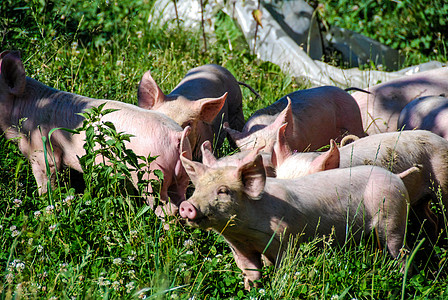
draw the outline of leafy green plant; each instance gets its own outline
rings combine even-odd
[[[395,49],[401,50],[402,55],[406,58],[404,66],[414,65],[430,59],[446,61],[448,41],[447,25],[448,11],[448,6],[447,2],[430,0],[420,1],[405,0],[401,1],[389,1],[373,0],[360,3],[344,0],[326,0],[320,2],[319,11],[324,22],[354,31],[363,34]]]

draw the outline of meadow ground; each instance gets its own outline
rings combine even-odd
[[[278,268],[267,267],[263,269],[262,288],[245,291],[240,270],[236,267],[230,249],[219,234],[188,228],[173,219],[169,230],[138,197],[127,194],[120,174],[106,177],[107,169],[90,167],[83,176],[89,184],[81,193],[70,187],[68,174],[61,174],[56,188],[46,195],[40,197],[29,164],[13,142],[0,135],[0,294],[0,299],[25,298],[64,299],[92,298],[235,299],[280,299],[305,298],[328,299],[372,299],[399,298],[403,299],[448,298],[446,248],[441,246],[447,237],[445,228],[438,244],[430,246],[436,260],[421,259],[422,250],[411,249],[411,257],[416,254],[409,276],[402,275],[398,262],[376,247],[372,238],[361,244],[334,245],[331,235],[298,245],[291,241],[286,255]],[[309,86],[281,72],[278,66],[257,60],[250,52],[236,26],[223,12],[216,15],[217,38],[204,52],[201,32],[170,29],[155,22],[147,23],[153,1],[79,1],[49,2],[4,0],[0,5],[1,50],[14,49],[21,51],[27,75],[55,88],[95,98],[111,99],[136,104],[138,82],[145,71],[149,69],[165,94],[172,90],[189,69],[202,64],[215,63],[228,68],[237,79],[251,85],[263,98],[258,101],[249,90],[242,87],[244,112],[246,119],[256,110],[295,90]],[[419,45],[403,44],[391,45],[403,48],[408,64],[436,59],[446,62],[446,42],[423,39],[436,51],[417,52]],[[225,156],[229,150],[225,145],[218,153]],[[363,16],[352,12],[348,15],[353,19]],[[424,232],[412,237],[418,240],[425,237]],[[377,26],[379,34],[387,29]],[[393,14],[397,20],[401,14]]]

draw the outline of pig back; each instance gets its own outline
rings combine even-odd
[[[410,102],[404,107],[399,116],[397,126],[400,129],[408,130],[419,129],[428,130],[448,140],[448,98],[441,96],[427,96],[425,97],[421,97]]]
[[[408,103],[419,97],[444,94],[448,96],[448,66],[411,75],[406,76],[370,87],[366,89],[370,94],[362,92],[356,92],[352,94],[358,104],[361,111],[362,123],[366,131],[370,135],[380,133],[396,131],[398,118],[401,111]]]
[[[214,134],[220,133],[219,139],[222,143],[226,133],[222,130],[222,124],[227,121],[231,128],[239,131],[243,129],[244,123],[244,117],[242,109],[242,97],[241,90],[237,81],[230,71],[223,67],[213,64],[208,64],[191,69],[169,95],[182,95],[191,100],[198,100],[204,98],[215,98],[223,96],[227,91],[228,95],[225,103],[212,124]]]
[[[344,243],[347,226],[353,226],[352,231],[359,240],[361,232],[359,230],[369,231],[378,226],[386,226],[385,222],[397,224],[401,226],[406,215],[406,201],[408,201],[408,193],[401,179],[385,169],[373,166],[361,166],[348,169],[336,169],[317,173],[290,180],[270,179],[264,191],[275,200],[277,195],[282,195],[281,189],[287,189],[287,194],[285,201],[293,208],[283,212],[284,218],[296,232],[305,232],[304,238],[313,237],[315,233],[322,234],[329,234],[334,226],[338,241]]]
[[[369,136],[356,141],[339,149],[341,158],[340,167],[343,168],[359,165],[375,165],[380,166],[389,170],[396,174],[403,172],[417,164],[422,165],[422,185],[408,187],[412,204],[416,202],[425,194],[433,194],[432,188],[441,187],[443,196],[448,195],[448,142],[440,136],[425,130],[416,130],[414,131],[392,132]]]

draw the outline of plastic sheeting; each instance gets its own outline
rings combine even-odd
[[[360,64],[370,61],[391,68],[397,67],[399,57],[397,52],[373,40],[356,33],[335,27],[323,36],[320,30],[312,8],[304,0],[276,1],[264,1],[258,8],[258,1],[232,1],[217,0],[208,2],[204,7],[205,29],[208,34],[213,34],[213,16],[221,9],[237,21],[245,38],[251,49],[255,49],[255,53],[259,59],[277,64],[284,72],[298,78],[308,81],[313,85],[334,85],[342,87],[354,87],[363,88],[404,76],[431,69],[442,67],[442,63],[434,61],[392,72],[387,72],[375,70],[361,70],[357,68],[343,69],[329,65],[319,60],[327,47],[339,50],[345,61],[356,64]],[[177,21],[181,20],[180,26],[187,28],[201,28],[201,5],[199,0],[176,0],[179,19],[176,15],[176,11],[172,0],[158,0],[154,6],[155,10],[148,21],[153,22],[158,21],[163,23],[170,22],[172,27],[178,26]],[[260,9],[262,13],[262,26],[258,26],[256,42],[255,41],[256,22],[252,14],[255,9]]]

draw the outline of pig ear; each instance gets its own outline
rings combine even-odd
[[[149,70],[143,76],[140,82],[138,90],[138,106],[147,109],[151,109],[161,104],[166,101],[166,97],[155,81],[152,77]]]
[[[209,167],[214,165],[215,164],[217,160],[213,154],[212,149],[212,147],[210,141],[207,140],[201,145],[202,159],[203,164]]]
[[[231,139],[236,143],[238,147],[241,147],[243,143],[243,140],[250,134],[248,133],[243,133],[233,129],[229,126],[228,122],[224,122],[223,127],[224,130],[229,134]]]
[[[200,177],[205,173],[206,167],[206,166],[201,163],[192,161],[192,160],[187,157],[189,155],[185,152],[183,152],[180,156],[181,161],[183,166],[194,185],[197,185],[198,179]]]
[[[192,159],[192,151],[191,146],[189,142],[188,135],[189,135],[191,131],[191,127],[189,126],[187,126],[183,129],[182,134],[180,140],[180,154],[184,153],[185,151],[186,158],[191,159]]]
[[[0,69],[0,73],[9,88],[9,92],[15,96],[20,96],[24,92],[26,83],[26,76],[23,64],[20,58],[20,53],[17,51],[6,51],[1,53]]]
[[[244,162],[238,167],[237,172],[242,182],[244,187],[244,191],[251,199],[256,200],[260,199],[265,186],[266,178],[265,170],[263,164],[262,157],[259,153],[255,158],[255,159],[245,163]]]
[[[195,105],[197,105],[197,108],[199,112],[199,119],[207,123],[212,123],[224,105],[228,94],[227,91],[224,95],[218,98],[209,98],[196,101],[195,100]]]
[[[309,174],[316,173],[322,171],[338,168],[340,163],[340,155],[339,150],[334,140],[332,140],[334,139],[330,140],[330,149],[313,160],[310,166]]]
[[[189,126],[185,127],[181,134],[181,135],[179,143],[179,152],[181,156],[184,155],[184,157],[191,160],[192,158],[192,152],[188,137],[189,133],[191,132],[191,128]],[[182,169],[182,163],[178,161],[177,162],[175,168],[175,172],[176,176],[180,176],[178,175],[181,174]]]
[[[279,114],[273,124],[272,124],[268,126],[272,126],[276,130],[286,123],[290,124],[290,126],[286,127],[285,130],[285,134],[288,135],[292,133],[292,129],[294,128],[294,122],[292,112],[291,103],[291,99],[287,96],[288,103],[284,110]]]
[[[286,138],[285,133],[286,128],[288,125],[288,123],[285,123],[278,129],[277,134],[277,138],[273,148],[271,159],[274,166],[276,168],[282,164],[288,157],[292,155],[292,151],[290,148]]]

